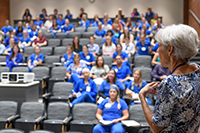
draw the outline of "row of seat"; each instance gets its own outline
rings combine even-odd
[[[38,102],[25,102],[21,105],[19,114],[15,113],[17,112],[17,103],[12,101],[0,101],[0,110],[1,116],[0,116],[2,120],[0,123],[1,129],[5,127],[12,127],[23,130],[23,131],[27,132],[31,130],[38,129],[43,129],[53,131],[56,133],[60,133],[62,131],[80,131],[86,133],[91,133],[94,125],[98,122],[95,116],[97,109],[97,105],[92,103],[81,103],[77,104],[71,109],[68,103],[64,102],[51,102],[47,104],[42,103]],[[126,131],[129,132],[136,132],[142,127],[148,127],[148,125],[144,116],[141,112],[142,108],[140,104],[135,104],[137,105],[131,105],[129,108],[129,118],[130,120],[134,120],[140,123],[141,127],[140,128],[136,128],[126,127]],[[154,108],[153,106],[149,106],[152,111]]]

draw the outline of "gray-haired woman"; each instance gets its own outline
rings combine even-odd
[[[156,35],[156,39],[159,43],[158,51],[162,68],[163,67],[168,67],[171,72],[171,74],[160,83],[158,82],[154,82],[147,85],[140,91],[139,95],[143,109],[146,119],[149,124],[152,131],[166,133],[164,132],[183,133],[197,133],[200,123],[200,67],[196,64],[192,64],[188,63],[191,58],[197,54],[199,45],[199,40],[197,32],[191,27],[183,24],[178,25],[172,25],[160,30]],[[157,97],[153,114],[150,110],[146,102],[145,98],[149,93],[153,93],[155,92],[154,88],[158,88]]]

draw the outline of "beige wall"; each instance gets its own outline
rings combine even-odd
[[[66,9],[70,9],[71,13],[72,13],[74,18],[77,17],[80,11],[80,7],[84,7],[86,12],[88,13],[88,17],[91,18],[96,14],[99,14],[99,18],[100,16],[101,18],[106,11],[108,13],[110,17],[114,17],[117,13],[118,8],[122,8],[123,12],[127,18],[128,17],[129,17],[134,7],[137,7],[139,12],[141,13],[145,13],[148,6],[152,7],[153,11],[158,13],[160,15],[158,16],[163,16],[163,22],[166,26],[167,25],[175,23],[183,23],[183,0],[97,0],[93,3],[89,3],[89,0],[10,0],[10,18],[12,23],[14,19],[21,19],[24,12],[25,8],[29,8],[34,19],[38,14],[42,13],[41,12],[41,9],[45,7],[47,10],[47,14],[52,14],[55,7],[56,8],[57,8],[59,12],[65,15],[66,11]]]

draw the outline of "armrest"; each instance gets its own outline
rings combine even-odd
[[[68,79],[66,75],[64,78],[65,83],[66,82],[67,82]]]
[[[9,123],[16,120],[16,119],[20,118],[19,114],[15,115],[14,115],[8,118],[7,117],[7,122],[5,123]]]
[[[45,99],[49,98],[52,94],[50,93],[46,93],[42,95],[42,98]]]
[[[44,80],[46,81],[49,80],[50,76],[44,76],[43,79]]]
[[[42,116],[38,117],[35,121],[35,124],[39,124],[40,122],[45,120],[46,118],[46,116]]]
[[[63,124],[66,125],[72,120],[72,116],[68,116],[70,117],[66,117],[63,121]]]

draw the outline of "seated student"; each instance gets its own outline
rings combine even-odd
[[[104,23],[104,18],[107,22],[108,25],[109,23],[112,27],[112,20],[109,18],[107,13],[104,13],[104,16],[101,22],[102,22],[103,25]]]
[[[102,38],[106,36],[106,32],[103,28],[102,30],[102,23],[100,21],[98,24],[98,28],[94,33],[94,38]]]
[[[137,8],[134,8],[132,13],[131,14],[132,19],[133,18],[138,17],[140,16],[139,11],[138,13]]]
[[[116,63],[116,60],[115,59],[117,55],[120,55],[122,58],[123,62],[128,61],[128,54],[127,53],[122,51],[122,45],[121,44],[117,44],[116,48],[116,52],[114,52],[113,57],[113,63]]]
[[[135,46],[131,41],[130,43],[130,38],[127,36],[125,39],[125,43],[122,43],[122,51],[127,53],[129,57],[130,57],[135,54]]]
[[[83,14],[81,19],[78,24],[80,25],[78,26],[85,27],[86,29],[90,26],[90,22],[91,21],[87,20],[87,16],[84,14]]]
[[[127,27],[125,27],[124,30],[123,34],[120,35],[120,44],[121,44],[125,42],[125,38],[128,37],[129,37],[130,41],[130,43],[133,43],[134,39],[134,37],[129,31]]]
[[[167,68],[162,67],[161,64],[157,64],[154,68],[151,74],[151,76],[157,80],[157,81],[161,81],[167,77],[169,74],[170,76],[170,72],[171,73],[169,69]]]
[[[16,31],[16,36],[18,39],[19,40],[22,36],[23,38],[23,28],[21,26],[17,28],[19,29]]]
[[[129,66],[128,66],[124,63],[123,62],[122,57],[119,55],[118,54],[115,58],[117,65],[112,67],[112,70],[113,68],[116,72],[116,75],[119,80],[127,87],[129,83],[129,81],[128,77],[131,77],[132,73]]]
[[[91,36],[90,39],[90,44],[86,45],[88,46],[89,53],[90,52],[95,56],[93,57],[97,57],[97,56],[99,52],[99,45],[93,42],[95,41],[93,36]]]
[[[105,133],[109,132],[114,133],[124,133],[126,132],[121,122],[123,120],[127,120],[129,117],[128,107],[125,101],[119,98],[119,93],[120,95],[119,89],[116,85],[112,85],[110,88],[109,93],[110,98],[108,99],[103,100],[99,105],[97,111],[96,116],[97,120],[101,123],[103,120],[108,121],[112,121],[112,123],[111,124],[106,126],[99,124],[95,125],[93,129],[93,133]]]
[[[44,37],[42,32],[41,29],[38,33],[38,37],[33,41],[32,46],[35,47],[37,46],[41,47],[42,46],[46,46],[47,45],[47,41],[46,37]]]
[[[104,45],[103,43],[102,51],[102,55],[105,56],[113,56],[114,52],[116,51],[116,47],[114,43],[112,41],[110,36],[107,36]]]
[[[120,7],[118,10],[118,15],[117,13],[116,18],[120,16],[120,18],[124,18],[124,16],[122,12],[122,9]]]
[[[107,31],[112,29],[112,26],[109,24],[108,23],[107,19],[104,19],[103,22],[105,23],[101,23],[104,25],[102,25],[102,29],[106,31],[107,33]]]
[[[146,31],[143,29],[141,29],[141,31],[139,33],[140,36],[138,36],[135,38],[134,43],[137,44],[137,43],[140,39],[140,37],[142,34],[145,36],[145,41],[150,41],[149,37],[146,36]],[[154,40],[153,38],[152,40]]]
[[[54,34],[54,38],[56,38],[56,33],[57,33],[61,32],[61,28],[60,27],[57,23],[56,19],[54,19],[53,22],[52,27],[49,28],[48,32],[53,33]]]
[[[68,67],[66,71],[67,71],[66,73],[67,79],[68,77],[68,82],[71,82],[75,85],[79,80],[80,79],[84,78],[83,77],[82,74],[82,70],[85,68],[87,68],[86,64],[81,62],[80,61],[80,56],[79,54],[75,54],[73,59],[73,63],[71,63]]]
[[[98,23],[100,22],[99,18],[97,14],[95,14],[94,19],[95,20],[91,20],[90,25],[92,27],[98,27]]]
[[[14,38],[10,38],[9,41],[9,45],[7,45],[5,50],[4,51],[5,56],[6,55],[10,55],[12,53],[14,45],[15,45],[15,41]]]
[[[27,9],[29,8],[25,9],[25,11],[22,17],[23,20],[27,20],[29,16],[31,19],[32,17],[32,16],[29,9]]]
[[[0,32],[0,34],[6,35],[5,36],[9,34],[9,31],[13,31],[14,30],[12,26],[10,26],[9,21],[10,20],[6,20],[5,22],[5,26],[3,26]]]
[[[136,29],[136,31],[140,31],[142,28],[144,23],[146,25],[147,29],[151,30],[151,25],[150,27],[149,23],[147,23],[145,18],[143,16],[141,21],[143,22],[141,23],[140,23]]]
[[[29,35],[31,39],[31,41],[35,40],[37,38],[38,34],[37,26],[35,25],[34,24],[32,31],[28,32]]]
[[[31,25],[32,20],[33,21],[31,17],[29,15],[24,23],[24,27],[26,28]],[[39,27],[38,26],[38,28],[39,28]]]
[[[74,52],[79,53],[82,51],[82,44],[80,44],[79,38],[77,36],[73,38],[72,47],[73,45]]]
[[[5,45],[3,43],[3,38],[1,34],[0,36],[0,55],[3,54],[6,49]]]
[[[117,44],[117,39],[116,41],[117,37],[114,36],[112,30],[108,30],[107,33],[107,35],[105,36],[110,36],[112,40],[112,41],[116,46]],[[105,43],[106,37],[105,38],[104,36],[102,43],[103,45]]]
[[[113,36],[119,39],[122,33],[120,31],[118,24],[114,24],[114,30],[111,32],[113,32]]]
[[[154,17],[154,13],[150,7],[148,7],[145,17]]]
[[[63,15],[61,14],[59,14],[59,16],[57,20],[57,23],[59,27],[63,27],[65,24],[65,19],[63,19]]]
[[[42,28],[44,24],[44,23],[41,19],[40,21],[40,16],[37,16],[36,19],[36,21],[34,21],[34,25],[38,26],[36,27],[38,28]]]
[[[47,20],[48,18],[47,12],[45,8],[44,9],[43,7],[42,12],[40,15],[40,19],[43,20]]]
[[[15,27],[14,32],[15,34],[17,32],[19,27],[23,27],[22,28],[24,31],[25,29],[23,26],[22,21],[19,21],[17,25],[17,27]]]
[[[70,34],[68,33],[74,32],[74,27],[72,23],[71,25],[69,19],[65,19],[65,25],[61,28],[62,32],[67,34],[68,35]]]
[[[123,31],[122,23],[121,25],[118,17],[116,19],[115,17],[114,23],[112,25],[112,30],[118,29],[120,32],[124,32]],[[117,27],[116,28],[116,26],[117,26]]]
[[[158,18],[158,14],[156,13],[155,12],[153,19],[151,19],[150,23],[151,21],[151,24],[152,30],[154,26],[157,22]]]
[[[29,38],[28,33],[25,29],[23,32],[23,37],[20,38],[19,41],[18,45],[20,49],[24,49],[26,47],[31,46],[31,41],[32,43],[30,36]]]
[[[104,64],[104,60],[103,57],[99,56],[98,56],[96,61],[96,65],[92,67],[92,68],[90,72],[91,73],[90,77],[94,79],[95,83],[100,85],[103,80],[107,78],[107,74],[109,70],[109,69],[108,65]]]
[[[18,63],[23,63],[23,56],[20,52],[20,50],[18,46],[19,45],[14,45],[13,48],[13,50],[11,54],[10,55],[6,57],[6,67],[9,67],[10,68],[10,72],[12,72],[12,68],[15,67],[19,66],[18,65]]]
[[[54,19],[58,19],[59,16],[58,11],[57,9],[54,9],[53,17]]]
[[[94,56],[90,51],[89,53],[88,46],[87,45],[83,45],[82,50],[83,51],[79,53],[79,54],[81,58],[82,62],[85,62],[88,68],[91,70],[92,66],[93,65],[94,65],[96,60]]]
[[[71,14],[69,9],[67,9],[66,12],[65,19],[72,19],[73,17],[73,15]]]
[[[118,79],[117,78],[115,70],[112,69],[108,72],[107,77],[104,81],[103,81],[99,87],[98,92],[99,97],[102,97],[104,99],[109,98],[109,94],[110,86],[114,85],[118,86],[118,87],[120,91],[120,98],[124,97],[123,96],[123,93],[125,89],[124,86],[120,80]],[[98,101],[99,103],[102,101]]]
[[[96,102],[97,88],[96,84],[95,83],[91,78],[90,80],[90,70],[88,68],[84,68],[82,72],[83,72],[83,76],[84,78],[79,80],[77,84],[75,86],[72,91],[72,95],[74,99],[75,98],[70,105],[71,105],[72,108],[75,104],[85,102],[94,103]]]
[[[127,27],[130,33],[131,32],[135,32],[136,28],[136,25],[135,24],[131,22],[131,18],[127,18],[126,22],[124,26],[124,28]]]
[[[142,74],[141,70],[138,69],[134,71],[133,75],[134,81],[131,81],[127,87],[126,90],[126,95],[130,96],[131,97],[138,98],[138,100],[140,100],[139,99],[138,95],[141,89],[147,85],[147,82],[143,80],[142,79]],[[138,103],[140,103],[140,101],[135,100],[137,101],[133,101],[132,100],[131,105]],[[148,96],[147,98],[147,104],[151,105],[151,102]]]
[[[27,27],[28,32],[31,32],[33,30],[34,24],[33,20],[31,20],[29,25]],[[41,28],[36,25],[37,30],[38,30],[40,29]]]
[[[67,45],[67,49],[66,47],[67,50],[65,54],[64,53],[61,59],[61,62],[64,64],[63,67],[67,67],[72,63],[73,63],[74,56],[73,49],[72,45]]]
[[[8,45],[9,45],[9,42],[10,38],[13,38],[16,44],[17,42],[18,44],[18,38],[14,36],[14,34],[13,30],[10,30],[9,33],[10,36],[6,37],[4,41],[5,44]]]
[[[49,29],[52,25],[53,21],[53,15],[49,15],[48,20],[47,19],[44,25],[44,27]]]
[[[139,32],[138,30],[137,36],[140,36],[142,30],[144,30],[144,31],[146,35],[146,37],[151,38],[153,37],[153,34],[151,30],[147,29],[147,28],[146,24],[143,24],[142,28]]]
[[[160,60],[159,55],[157,52],[155,52],[151,63],[154,65],[160,64]]]
[[[154,25],[153,30],[155,32],[159,31],[159,30],[164,28],[166,26],[161,22],[163,21],[159,18],[158,17],[157,23]]]
[[[122,26],[122,29],[125,24],[125,20],[120,17],[122,16],[118,16],[119,21]]]
[[[43,63],[41,62],[44,62],[44,57],[40,52],[40,47],[36,46],[35,49],[35,53],[31,55],[28,61],[28,67],[30,72],[31,72],[33,68]]]
[[[149,55],[151,52],[152,47],[150,41],[146,40],[145,38],[146,38],[144,34],[141,34],[140,36],[140,40],[137,42],[136,47],[136,55],[134,56],[145,55]]]

